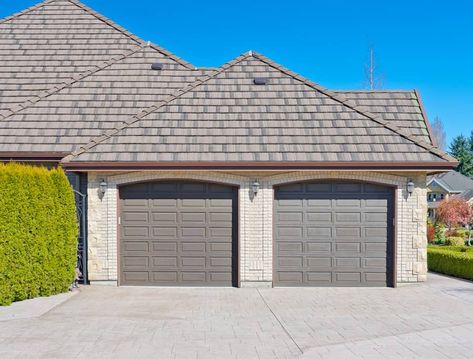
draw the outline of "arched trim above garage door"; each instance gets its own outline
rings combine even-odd
[[[344,180],[334,178],[286,183],[274,187],[273,258],[273,284],[279,286],[393,286],[395,275],[395,243],[394,222],[395,202],[394,187],[364,181]]]

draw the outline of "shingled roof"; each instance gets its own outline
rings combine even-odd
[[[359,91],[349,91],[335,91],[351,101],[361,109],[369,112],[385,120],[393,122],[396,126],[407,131],[416,137],[418,140],[429,143],[434,145],[427,119],[419,94],[416,90],[395,91],[391,90]]]
[[[164,96],[168,95],[208,72],[201,70],[190,70],[151,47],[146,46],[136,50],[118,61],[110,63],[94,73],[87,73],[72,83],[62,86],[40,100],[0,120],[0,151],[29,151],[70,152],[80,145],[84,145],[92,138],[122,123],[138,112],[160,101]],[[157,62],[163,66],[161,71],[151,71],[150,65]]]
[[[5,158],[44,153],[73,154],[64,160],[64,165],[75,166],[86,163],[177,162],[212,161],[216,163],[245,161],[262,164],[266,162],[334,162],[392,163],[396,161],[415,163],[422,162],[448,166],[455,160],[433,147],[427,120],[416,91],[329,91],[289,71],[258,54],[246,54],[219,68],[198,69],[159,46],[145,42],[76,0],[47,0],[20,13],[0,21],[0,79],[5,85],[0,91],[0,157]],[[252,82],[255,77],[268,77],[268,85],[258,86]],[[163,64],[163,70],[153,71],[150,67],[155,61]]]
[[[143,45],[144,41],[75,0],[48,0],[0,21],[0,101],[0,115],[7,115],[9,109],[16,110],[30,100],[34,101],[44,93],[80,74],[95,70],[105,62],[116,60],[137,50]],[[194,67],[163,49],[153,45],[156,50],[189,68]]]
[[[259,54],[249,53],[238,58],[223,66],[213,74],[198,80],[118,127],[93,140],[86,146],[65,158],[65,162],[123,162],[174,163],[207,162],[222,163],[248,162],[252,163],[297,162],[301,163],[346,162],[378,163],[383,162],[424,162],[428,163],[455,161],[451,157],[427,143],[419,141],[416,137],[373,114],[362,111],[351,101],[295,74]],[[268,80],[266,85],[254,85],[254,77],[262,77]]]

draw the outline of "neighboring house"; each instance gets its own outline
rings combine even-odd
[[[427,190],[428,212],[428,217],[434,220],[436,209],[443,200],[448,198],[451,196],[458,196],[464,199],[468,202],[473,202],[473,180],[470,178],[458,172],[452,170],[448,172],[433,175],[427,177]]]
[[[0,22],[0,159],[61,166],[67,171],[75,188],[87,195],[87,225],[82,228],[86,247],[89,282],[124,285],[259,286],[394,286],[398,283],[423,281],[426,277],[426,175],[449,170],[457,164],[456,160],[435,147],[417,91],[330,91],[255,52],[246,53],[217,68],[197,68],[158,46],[143,41],[75,0],[48,0]]]

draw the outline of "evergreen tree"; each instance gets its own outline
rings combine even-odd
[[[470,151],[472,154],[473,157],[473,129],[470,134],[469,141],[470,147]]]
[[[449,153],[459,161],[459,164],[455,170],[465,175],[473,178],[473,159],[472,142],[472,138],[468,139],[464,135],[459,135],[453,139],[452,144],[451,142]]]

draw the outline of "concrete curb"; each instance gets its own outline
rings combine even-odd
[[[79,289],[75,289],[72,291],[47,297],[41,297],[35,298],[13,303],[10,306],[0,307],[0,322],[22,319],[27,319],[39,317],[43,315],[72,298],[81,291]]]

